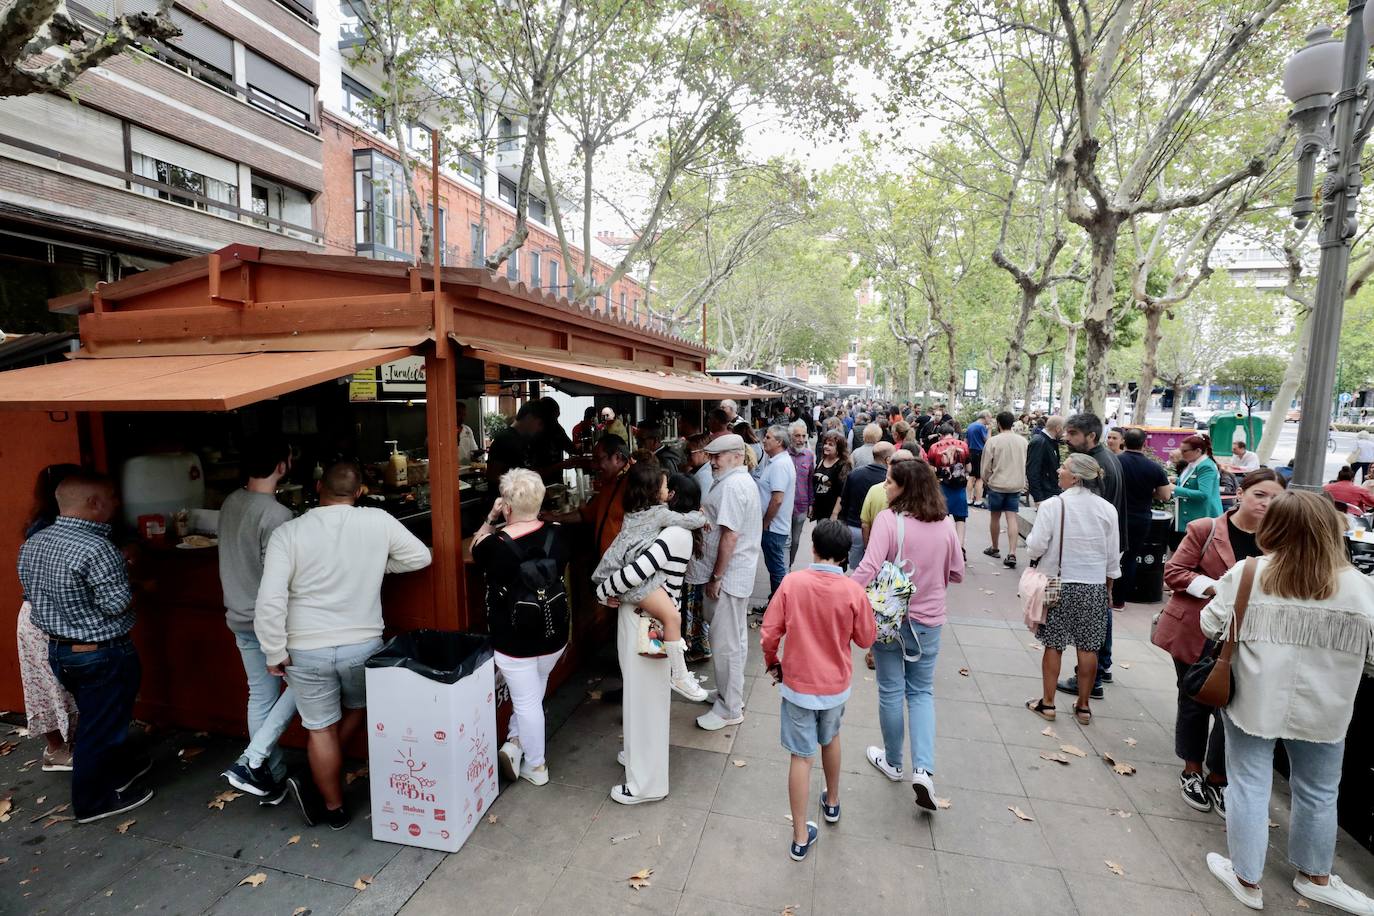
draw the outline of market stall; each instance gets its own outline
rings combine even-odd
[[[135,572],[139,623],[134,632],[146,667],[138,714],[147,721],[241,733],[246,690],[238,654],[224,624],[213,535],[216,502],[239,484],[238,452],[257,433],[283,434],[297,451],[294,466],[278,497],[299,512],[312,505],[314,477],[334,457],[357,458],[369,475],[369,501],[395,514],[433,548],[435,562],[425,571],[388,578],[382,596],[389,632],[421,627],[482,630],[481,577],[465,558],[465,543],[481,518],[485,484],[478,467],[458,464],[458,403],[479,419],[482,396],[524,400],[560,383],[699,409],[703,401],[768,395],[708,378],[705,347],[618,320],[476,269],[415,267],[400,263],[233,246],[53,303],[51,308],[79,315],[81,349],[65,362],[0,373],[0,405],[7,433],[0,450],[0,468],[11,485],[0,500],[0,548],[13,558],[31,499],[31,483],[48,463],[80,460],[111,473],[127,487],[122,535],[140,545]],[[571,666],[601,638],[587,587],[579,581]],[[22,703],[11,630],[0,638],[0,705],[16,709]],[[12,562],[0,567],[0,590],[13,607],[21,600]],[[576,558],[569,578],[585,580],[592,556]]]

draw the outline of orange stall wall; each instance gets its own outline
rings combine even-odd
[[[16,648],[16,615],[22,600],[16,565],[18,551],[23,539],[23,528],[31,512],[34,485],[41,470],[52,463],[80,463],[80,439],[76,414],[67,413],[5,412],[0,414],[0,506],[0,600],[3,604],[0,629],[0,710],[23,710],[23,699]]]

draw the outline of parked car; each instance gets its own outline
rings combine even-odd
[[[1300,407],[1288,410],[1285,416],[1285,422],[1300,422],[1302,412]]]
[[[1179,424],[1184,427],[1192,428],[1196,428],[1197,420],[1195,413],[1191,410],[1185,410],[1180,411],[1179,418]]]

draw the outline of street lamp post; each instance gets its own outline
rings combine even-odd
[[[1366,0],[1349,0],[1344,43],[1335,41],[1329,28],[1318,28],[1307,36],[1308,43],[1288,60],[1283,79],[1284,90],[1294,107],[1289,117],[1299,132],[1296,151],[1299,164],[1297,191],[1291,213],[1298,228],[1305,227],[1314,212],[1314,176],[1317,156],[1326,152],[1327,170],[1321,185],[1320,259],[1313,312],[1311,344],[1306,374],[1292,485],[1303,489],[1320,490],[1323,480],[1329,417],[1326,410],[1333,390],[1351,246],[1356,230],[1357,199],[1361,186],[1360,155],[1371,126],[1370,86],[1366,81],[1367,58],[1374,8],[1366,8]]]

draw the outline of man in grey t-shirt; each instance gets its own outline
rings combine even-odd
[[[247,714],[250,743],[238,760],[221,774],[237,789],[261,797],[262,803],[276,805],[286,796],[286,769],[276,744],[296,713],[295,697],[289,686],[282,690],[282,680],[268,672],[267,663],[254,630],[254,612],[267,544],[276,528],[293,517],[292,512],[275,499],[276,486],[291,468],[290,446],[279,440],[265,440],[253,443],[244,453],[244,469],[249,477],[246,486],[228,495],[221,509],[218,530],[219,570],[228,623],[241,654],[249,689]]]

